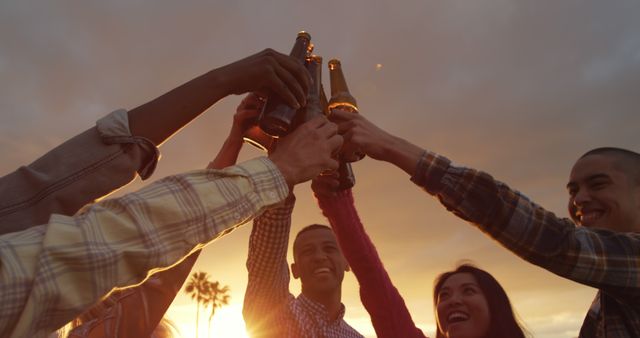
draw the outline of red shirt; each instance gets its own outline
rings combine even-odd
[[[415,325],[401,295],[392,283],[371,240],[367,235],[356,211],[351,190],[347,190],[338,193],[334,198],[318,197],[319,204],[324,214],[328,219],[336,235],[339,244],[359,283],[361,300],[370,315],[376,333],[379,338],[398,338],[427,337]]]

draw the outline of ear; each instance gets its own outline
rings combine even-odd
[[[294,261],[294,263],[291,264],[291,272],[295,280],[300,278],[300,275],[297,266]]]

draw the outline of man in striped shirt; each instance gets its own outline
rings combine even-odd
[[[570,219],[560,218],[529,200],[526,196],[493,179],[489,174],[472,169],[455,166],[446,158],[425,150],[382,130],[358,114],[337,112],[332,115],[338,123],[340,132],[344,134],[346,147],[356,147],[372,158],[392,163],[411,175],[412,181],[439,199],[448,210],[473,224],[511,251],[525,260],[566,278],[599,289],[580,331],[580,337],[617,338],[640,336],[640,154],[617,148],[599,148],[586,153],[574,165],[568,182]]]

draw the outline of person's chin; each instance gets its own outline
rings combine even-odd
[[[337,284],[335,280],[335,279],[324,278],[320,280],[314,280],[313,285],[314,285],[314,289],[318,291],[319,292],[331,292],[335,290]]]
[[[448,328],[448,338],[474,338],[478,336],[476,328],[472,324],[471,322],[462,322],[458,323],[450,324]]]

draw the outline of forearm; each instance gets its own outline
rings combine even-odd
[[[132,134],[150,139],[155,145],[160,145],[172,135],[190,122],[218,101],[229,94],[229,89],[225,82],[225,78],[221,73],[221,69],[215,69],[188,82],[176,88],[153,100],[129,111],[129,122]]]
[[[50,151],[29,165],[22,167],[10,174],[0,178],[0,234],[21,231],[33,226],[46,223],[52,213],[73,215],[83,206],[110,193],[133,180],[137,173],[144,179],[150,176],[154,169],[158,158],[158,151],[150,142],[138,137],[132,137],[129,131],[126,112],[121,110],[114,112],[99,120],[96,126],[68,140]]]
[[[357,278],[365,278],[368,274],[377,275],[384,270],[382,263],[372,242],[368,236],[363,226],[355,209],[354,202],[351,189],[337,192],[335,197],[330,197],[318,196],[318,203],[324,215],[329,221],[340,245],[342,252],[349,262],[350,266]]]
[[[249,251],[247,260],[248,282],[244,300],[243,314],[248,330],[256,334],[275,329],[275,321],[282,308],[292,297],[289,291],[289,283],[290,277],[286,258],[291,221],[290,216],[296,200],[290,196],[284,206],[267,210],[255,220],[249,243]]]
[[[328,219],[335,233],[343,253],[359,282],[361,299],[363,304],[369,313],[378,337],[424,337],[424,335],[415,325],[401,295],[394,286],[383,264],[373,243],[366,233],[355,208],[351,190],[337,192],[336,197],[319,197],[318,201],[323,213]]]
[[[382,160],[393,164],[410,175],[414,174],[417,164],[425,150],[401,138],[394,136],[389,136],[389,139],[385,141],[381,147],[382,149]]]
[[[438,197],[444,206],[458,216],[472,223],[511,251],[526,260],[559,275],[583,284],[599,288],[612,288],[618,291],[623,290],[628,294],[640,294],[638,277],[640,270],[635,262],[640,246],[640,237],[635,234],[600,231],[575,226],[570,220],[560,218],[532,202],[528,198],[504,184],[495,180],[488,174],[471,169],[452,166],[448,160],[429,152],[423,160],[422,168],[418,170],[419,176],[411,180],[424,187],[426,191]]]
[[[150,269],[166,267],[230,229],[247,221],[270,205],[280,202],[288,192],[288,187],[273,164],[263,157],[215,173],[205,170],[165,178],[137,192],[116,199],[103,201],[73,217],[53,215],[49,223],[21,232],[0,236],[0,254],[3,260],[0,272],[0,298],[11,301],[0,311],[0,336],[31,336],[38,333],[51,332],[75,317],[115,287],[127,286],[142,281]]]
[[[237,160],[238,156],[243,144],[242,133],[238,130],[236,128],[232,128],[231,132],[227,138],[224,142],[221,149],[212,162],[209,163],[208,168],[213,169],[219,169],[235,164]]]

